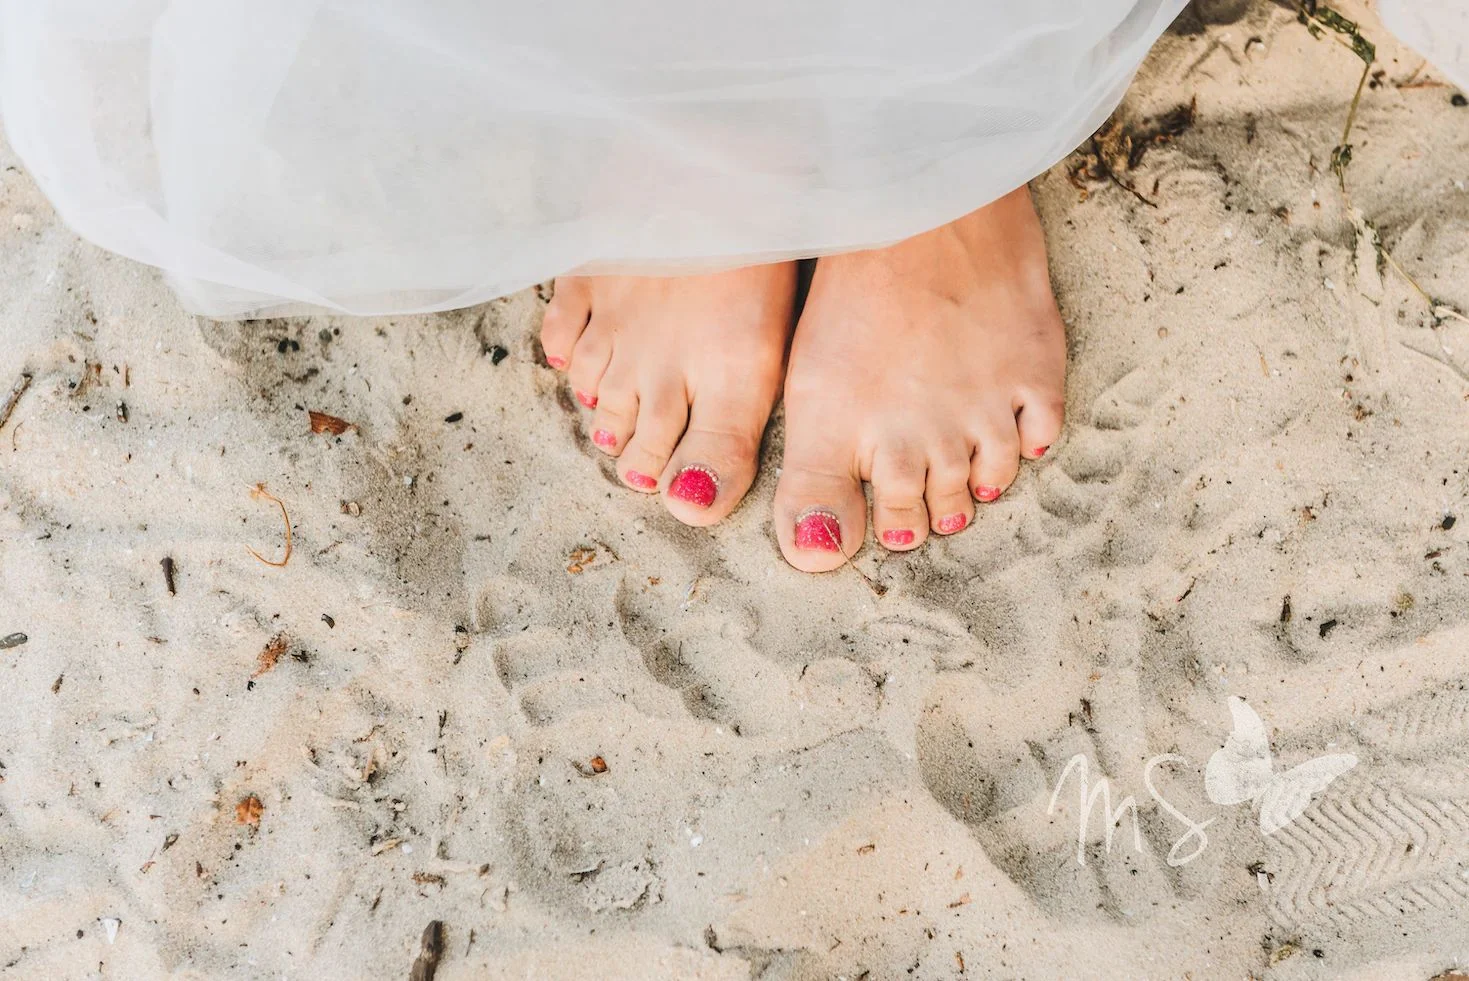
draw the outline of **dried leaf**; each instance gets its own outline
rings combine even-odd
[[[572,552],[569,557],[569,563],[566,568],[567,572],[574,575],[581,573],[597,559],[597,553],[595,549],[583,547],[579,547]]]
[[[237,824],[245,825],[258,826],[265,807],[258,797],[252,794],[238,801],[235,810],[235,820]]]
[[[251,677],[257,678],[273,669],[276,665],[281,655],[285,653],[289,645],[289,638],[286,633],[282,632],[272,637],[258,656],[258,667]]]
[[[328,433],[334,435],[341,435],[351,430],[355,431],[357,426],[332,415],[308,409],[311,433],[316,434]]]

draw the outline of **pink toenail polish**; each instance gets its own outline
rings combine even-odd
[[[1049,449],[1049,445],[1043,446],[1037,448],[1032,451],[1034,456],[1038,458],[1042,457],[1047,451]]]
[[[797,549],[837,552],[841,550],[841,530],[839,520],[833,512],[825,509],[814,509],[807,512],[796,521],[794,539]]]
[[[961,513],[948,516],[941,519],[938,523],[937,530],[942,534],[953,534],[965,528],[969,522],[969,516]]]
[[[628,470],[624,476],[625,481],[631,486],[643,490],[651,490],[657,487],[657,479],[633,470]]]
[[[1002,488],[986,485],[976,485],[974,489],[974,494],[977,500],[987,503],[995,500],[1002,494]]]
[[[597,429],[592,434],[592,439],[595,444],[601,447],[610,448],[617,446],[617,439],[615,434],[608,430],[604,429]]]
[[[881,536],[885,545],[899,547],[912,544],[915,539],[915,533],[908,529],[885,530]]]
[[[588,408],[595,408],[598,403],[597,396],[578,391],[575,394],[576,399],[583,405]]]
[[[691,503],[700,508],[707,508],[711,506],[717,494],[718,481],[713,471],[701,466],[689,466],[682,469],[671,482],[668,491],[670,496]]]
[[[565,369],[567,362],[562,358],[548,355],[546,359],[548,365],[553,368],[559,370]]]

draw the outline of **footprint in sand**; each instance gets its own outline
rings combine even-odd
[[[1270,915],[1282,933],[1320,942],[1346,937],[1365,952],[1375,943],[1402,943],[1406,924],[1414,936],[1426,940],[1437,930],[1458,927],[1469,901],[1469,690],[1466,679],[1431,687],[1357,718],[1343,711],[1337,725],[1356,721],[1357,746],[1348,746],[1363,760],[1357,771],[1293,823],[1267,839],[1262,864]]]

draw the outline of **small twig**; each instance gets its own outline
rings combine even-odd
[[[1109,166],[1107,169],[1107,176],[1119,187],[1129,192],[1141,202],[1149,207],[1158,208],[1156,203],[1145,196],[1134,187],[1118,178]]]
[[[22,396],[31,384],[32,378],[31,374],[22,374],[20,378],[14,385],[8,395],[4,404],[0,409],[0,428],[4,427]]]
[[[1378,256],[1421,297],[1428,307],[1431,315],[1438,320],[1451,318],[1469,322],[1469,317],[1452,308],[1437,301],[1398,263],[1383,244],[1374,226],[1355,210],[1345,180],[1345,171],[1352,158],[1352,147],[1349,140],[1364,89],[1375,60],[1376,46],[1360,34],[1357,24],[1328,7],[1319,6],[1314,14],[1301,5],[1299,12],[1309,31],[1315,36],[1325,35],[1348,49],[1365,64],[1349,107],[1340,144],[1332,150],[1331,168],[1338,178],[1339,188],[1348,212],[1359,233],[1365,229]],[[1408,78],[1414,78],[1424,66],[1420,65]],[[1351,39],[1349,43],[1338,34]]]
[[[843,558],[843,563],[852,569],[877,596],[881,597],[886,593],[887,587],[875,581],[854,564],[851,558],[842,547],[841,543],[839,519],[823,510],[815,510],[810,513],[812,517],[820,515],[824,520],[821,526],[829,540],[829,544],[835,545],[838,552]]]
[[[1341,187],[1345,191],[1345,167],[1350,163],[1352,147],[1348,140],[1359,105],[1361,96],[1368,78],[1373,62],[1369,61],[1365,64],[1349,108],[1341,141],[1338,147],[1333,150],[1331,167],[1336,173]]]
[[[268,492],[263,483],[257,485],[251,492],[252,499],[259,499],[263,498],[276,504],[280,509],[285,527],[285,545],[283,558],[278,562],[266,559],[252,548],[246,545],[246,550],[253,556],[263,563],[273,567],[285,567],[291,557],[293,544],[291,524],[287,510],[283,502],[278,498]]]
[[[1469,318],[1459,311],[1439,302],[1420,285],[1397,261],[1382,242],[1376,228],[1353,207],[1349,192],[1343,187],[1342,194],[1354,224],[1361,224],[1357,234],[1368,234],[1370,243],[1379,257],[1415,291],[1428,307],[1431,315],[1437,320],[1455,319],[1469,324]]]
[[[1413,87],[1414,81],[1428,64],[1428,60],[1425,57],[1405,78],[1398,82],[1394,83],[1396,87],[1401,88]]]
[[[176,595],[175,572],[175,561],[170,557],[166,556],[161,560],[161,564],[167,589],[170,596]]]
[[[1360,34],[1357,24],[1328,7],[1321,6],[1309,11],[1303,3],[1299,12],[1309,32],[1316,36],[1324,35],[1345,47],[1364,62],[1364,68],[1350,105],[1341,141],[1331,154],[1331,168],[1338,176],[1339,185],[1345,191],[1345,169],[1350,164],[1352,149],[1349,139],[1362,93],[1375,60],[1375,45]],[[1338,34],[1350,39],[1349,43]]]

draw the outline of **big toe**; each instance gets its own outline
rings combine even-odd
[[[782,553],[789,564],[803,572],[825,572],[841,567],[860,547],[865,534],[865,501],[860,480],[854,474],[842,472],[840,468],[808,467],[788,455],[775,496],[775,526]]]
[[[713,392],[696,395],[691,408],[688,427],[668,464],[669,477],[664,495],[666,507],[679,520],[692,526],[709,526],[728,516],[745,496],[756,475],[759,449],[770,406],[730,393]]]

